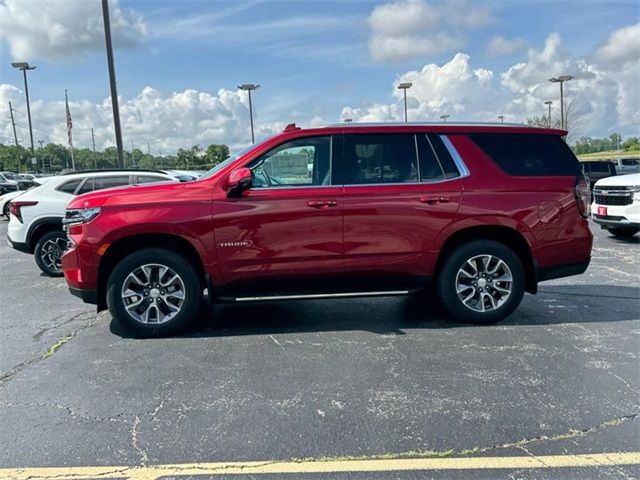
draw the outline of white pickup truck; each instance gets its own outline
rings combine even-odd
[[[594,198],[591,211],[593,220],[615,236],[626,237],[631,237],[640,231],[640,173],[627,175],[619,175],[598,180],[595,184],[593,192]]]

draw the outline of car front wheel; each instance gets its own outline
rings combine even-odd
[[[504,319],[516,309],[524,295],[525,275],[524,268],[519,258],[510,248],[498,242],[485,240],[464,244],[454,251],[445,262],[438,277],[437,286],[438,294],[446,309],[456,318],[473,323],[488,324]]]
[[[150,248],[135,252],[121,260],[116,266],[110,276],[107,285],[107,303],[112,316],[127,328],[143,336],[161,336],[173,334],[185,328],[195,318],[202,296],[202,288],[198,276],[190,262],[180,255],[168,250],[157,248]]]
[[[66,235],[62,231],[56,230],[45,233],[37,242],[34,251],[35,261],[42,272],[51,277],[59,277],[63,275],[61,260],[62,255],[66,249],[67,243]]]

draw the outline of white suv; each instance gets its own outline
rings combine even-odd
[[[593,189],[594,201],[591,209],[593,220],[615,236],[628,237],[632,236],[640,231],[640,173],[636,174],[622,175],[605,178],[597,181]]]
[[[10,202],[7,241],[14,249],[27,253],[33,253],[38,266],[48,276],[62,276],[60,258],[66,247],[66,236],[62,227],[67,202],[75,196],[102,189],[140,183],[176,181],[170,174],[158,171],[132,170],[102,170],[96,171],[75,172],[50,178],[44,185],[24,193]]]

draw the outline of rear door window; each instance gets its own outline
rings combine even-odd
[[[98,190],[115,187],[121,186],[129,184],[129,175],[125,176],[101,177],[94,177],[94,190]]]
[[[138,175],[136,178],[135,183],[141,184],[142,183],[149,183],[167,181],[169,179],[162,177],[143,175]]]
[[[59,186],[56,190],[69,194],[73,194],[83,179],[75,179],[64,183]]]
[[[411,134],[365,134],[361,135],[344,135],[344,183],[350,185],[358,184],[405,183],[419,182],[418,162],[415,136]]]
[[[516,176],[573,176],[579,174],[580,168],[577,160],[566,144],[560,137],[553,135],[525,134],[470,134],[469,137],[503,170],[507,173]]]

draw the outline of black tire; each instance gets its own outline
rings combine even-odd
[[[40,238],[36,244],[34,251],[34,257],[38,266],[45,275],[52,277],[61,277],[63,274],[61,263],[61,258],[66,248],[67,239],[65,233],[60,230],[54,230],[46,233]]]
[[[10,215],[9,211],[10,203],[11,202],[7,201],[4,206],[3,208],[3,212],[2,212],[4,216],[8,219],[9,219],[9,215]]]
[[[130,254],[117,264],[109,277],[107,284],[107,305],[114,319],[130,330],[144,337],[168,336],[185,329],[194,319],[199,309],[203,294],[203,288],[196,272],[190,262],[181,255],[162,248],[147,248]],[[161,266],[170,269],[166,275],[177,274],[181,282],[174,284],[176,291],[164,293],[163,287],[168,290],[171,286],[162,287],[164,276],[160,276]],[[183,297],[181,303],[177,305],[180,300],[174,295],[182,289]],[[128,299],[123,298],[126,292],[141,293],[137,296],[131,295]],[[131,275],[136,272],[142,282],[136,282]],[[137,288],[145,282],[149,285],[138,292]],[[178,312],[169,318],[171,310],[179,307]],[[143,302],[150,302],[145,311],[141,312],[147,304]],[[144,271],[151,272],[146,278]],[[127,290],[122,289],[127,281]],[[147,269],[142,271],[143,265]],[[148,315],[145,322],[144,315]],[[139,302],[139,307],[134,306]]]
[[[519,305],[524,294],[525,282],[525,271],[521,260],[510,248],[499,242],[487,240],[481,240],[468,243],[459,247],[446,259],[437,279],[437,290],[439,298],[446,309],[453,317],[470,323],[483,324],[495,323],[509,316]],[[467,261],[472,259],[476,267],[480,267],[481,257],[486,255],[501,260],[506,266],[512,279],[511,283],[497,280],[508,276],[490,273],[485,279],[482,275],[469,279],[466,274],[459,273],[464,265],[466,271],[473,272],[472,268],[468,266]],[[469,290],[462,290],[461,295],[469,298],[470,306],[465,305],[457,290],[457,285]],[[497,288],[510,289],[510,295],[500,294]],[[497,260],[492,260],[488,272],[497,264]],[[485,311],[476,311],[486,306],[491,309]],[[499,272],[506,272],[503,266]],[[480,282],[474,278],[483,278]],[[495,300],[498,306],[492,306]],[[469,282],[470,286],[461,284]],[[473,292],[473,297],[467,297]],[[488,298],[489,293],[493,299]],[[481,268],[475,269],[480,272]]]
[[[633,236],[640,231],[640,229],[631,227],[632,228],[626,228],[620,227],[622,228],[609,228],[608,230],[612,235],[625,238],[628,238]]]

